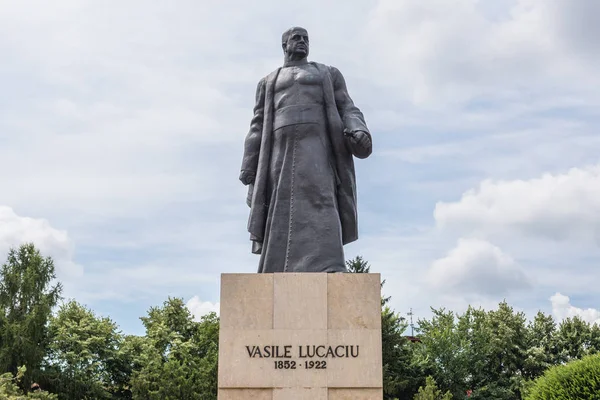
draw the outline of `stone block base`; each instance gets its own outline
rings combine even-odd
[[[218,400],[379,400],[383,398],[382,389],[362,389],[308,388],[282,388],[280,389],[220,389]]]
[[[273,274],[223,274],[221,278],[221,297],[219,355],[219,400],[257,399],[262,400],[382,400],[381,308],[380,274],[277,273]]]

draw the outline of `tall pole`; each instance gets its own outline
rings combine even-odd
[[[411,336],[414,336],[414,332],[413,315],[413,311],[411,306],[409,314],[408,312],[407,315],[410,316],[410,322],[411,332]]]

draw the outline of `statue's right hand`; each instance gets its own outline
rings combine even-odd
[[[239,178],[241,182],[245,185],[253,184],[255,180],[256,175],[254,171],[246,170],[242,170]]]

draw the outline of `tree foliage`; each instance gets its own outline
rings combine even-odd
[[[59,399],[107,399],[112,398],[113,394],[120,393],[127,380],[121,376],[119,367],[120,353],[123,338],[114,322],[108,318],[99,318],[90,310],[75,301],[71,301],[61,306],[56,316],[51,318],[49,326],[50,333],[53,339],[48,352],[44,367],[46,387],[56,393],[60,393]]]
[[[142,320],[146,328],[146,336],[144,340],[137,342],[140,352],[134,361],[139,368],[133,371],[131,382],[134,399],[162,400],[174,399],[216,399],[217,393],[218,321],[216,314],[212,313],[202,317],[201,322],[194,322],[182,299],[170,298],[160,307],[153,307]]]
[[[580,359],[585,356],[596,353],[600,350],[597,334],[598,330],[598,326],[593,327],[579,317],[575,317],[566,319],[559,324],[557,335],[557,346],[559,350],[559,360],[563,362],[568,362],[572,360]]]
[[[525,378],[532,380],[542,375],[545,370],[551,366],[559,363],[559,345],[556,339],[556,324],[553,318],[539,311],[533,320],[528,325],[526,340],[526,348],[524,364],[524,374]]]
[[[405,319],[395,312],[388,306],[384,306],[382,313],[382,353],[383,375],[383,385],[384,399],[389,400],[410,398],[425,381],[425,377],[429,366],[416,356],[417,348],[422,345],[419,343],[412,343],[404,334],[408,325]]]
[[[413,399],[416,400],[452,400],[453,397],[451,393],[448,391],[443,394],[441,390],[439,390],[433,377],[429,376],[426,378],[426,382],[425,386],[419,388],[417,393]]]
[[[28,386],[32,382],[32,377],[37,375],[41,363],[46,354],[50,340],[47,324],[53,308],[58,302],[62,288],[61,283],[55,283],[55,267],[52,259],[48,257],[44,258],[32,243],[21,245],[18,249],[11,248],[8,253],[7,261],[3,264],[0,273],[0,371],[7,372],[16,375],[20,366],[27,366],[21,381],[24,386]]]
[[[370,267],[369,263],[360,256],[356,256],[354,259],[348,260],[346,262],[346,267],[349,273],[370,273]]]
[[[23,366],[17,369],[17,374],[15,375],[8,373],[0,375],[0,399],[5,400],[23,400],[30,399],[53,400],[57,399],[56,395],[40,390],[33,391],[25,395],[21,388],[19,386],[26,372],[26,367]]]

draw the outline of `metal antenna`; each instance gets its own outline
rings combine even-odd
[[[411,332],[411,336],[414,336],[414,331],[413,316],[414,314],[411,306],[410,310],[411,311],[406,314],[409,316],[410,316],[410,322]]]

